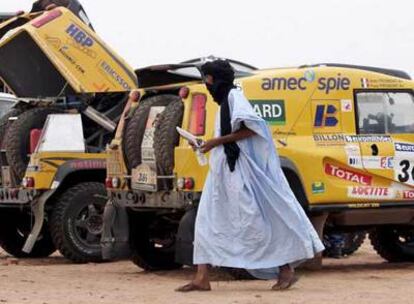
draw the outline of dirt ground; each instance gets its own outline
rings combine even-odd
[[[9,257],[3,252],[0,253],[0,303],[38,303],[42,304],[89,303],[118,303],[161,304],[165,303],[194,304],[213,304],[226,303],[237,304],[260,303],[289,303],[294,304],[305,303],[309,304],[316,303],[354,304],[365,303],[373,304],[388,303],[414,303],[414,264],[387,264],[377,255],[366,241],[364,245],[354,256],[340,260],[324,259],[324,269],[317,272],[299,271],[300,280],[291,290],[283,292],[273,292],[269,290],[273,282],[263,281],[233,281],[225,274],[218,272],[213,273],[213,291],[208,293],[179,294],[173,291],[176,287],[185,283],[191,278],[193,272],[190,268],[169,272],[146,273],[127,261],[123,262],[100,264],[73,265],[57,254],[47,259],[35,260],[20,260]]]

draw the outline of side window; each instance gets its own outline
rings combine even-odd
[[[411,92],[386,92],[382,91],[380,92],[366,92],[358,93],[356,97],[357,101],[358,115],[358,124],[359,134],[395,134],[414,133],[414,98]]]

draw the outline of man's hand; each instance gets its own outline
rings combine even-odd
[[[214,148],[220,144],[219,140],[216,137],[205,142],[201,145],[200,150],[203,153],[207,153]]]

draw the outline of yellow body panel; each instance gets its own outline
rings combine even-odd
[[[47,12],[7,34],[0,44],[0,48],[24,32],[30,35],[39,47],[70,85],[77,93],[119,92],[124,91],[129,91],[136,88],[137,84],[137,79],[133,69],[108,46],[85,24],[75,16],[72,12],[65,8],[61,7]],[[52,20],[39,26],[39,22],[48,18]],[[56,16],[53,20],[52,16]]]
[[[54,180],[57,172],[60,166],[66,162],[70,160],[86,160],[90,159],[97,160],[106,160],[106,156],[105,153],[78,153],[56,152],[41,152],[37,153],[33,153],[30,160],[27,171],[25,176],[34,178],[36,190],[44,190],[51,189]]]
[[[255,72],[252,76],[236,79],[257,112],[268,121],[282,164],[290,164],[284,169],[295,170],[311,205],[336,204],[346,204],[353,207],[369,207],[376,206],[377,202],[388,202],[408,200],[408,196],[414,194],[414,183],[399,181],[401,165],[392,161],[399,159],[394,144],[400,142],[414,145],[414,132],[402,134],[378,134],[358,135],[355,94],[359,92],[382,92],[382,90],[413,93],[414,81],[365,70],[349,68],[319,66],[321,67],[265,70]],[[184,177],[192,177],[195,181],[194,191],[202,191],[208,167],[199,167],[194,153],[186,141],[181,139],[179,145],[175,150],[175,173],[177,178]],[[182,127],[188,130],[192,97],[193,93],[203,93],[208,96],[205,135],[201,137],[206,140],[212,137],[217,108],[203,84],[186,85],[190,90],[189,97],[182,100],[185,106]],[[122,177],[128,173],[122,162],[112,176]],[[371,147],[375,144],[380,152],[375,156],[371,155]],[[350,164],[355,158],[363,163],[360,167]],[[414,168],[414,152],[408,156],[410,164]],[[118,143],[121,148],[122,139],[118,136]],[[120,148],[116,153],[123,154]],[[377,163],[372,166],[368,161]],[[122,156],[117,159],[123,161]]]

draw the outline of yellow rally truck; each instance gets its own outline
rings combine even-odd
[[[413,261],[414,255],[414,83],[405,72],[387,69],[337,64],[322,64],[289,68],[257,70],[237,62],[231,62],[236,72],[236,83],[244,92],[257,114],[267,121],[279,153],[283,170],[297,198],[321,234],[324,226],[337,233],[367,231],[375,250],[388,261]],[[200,166],[189,144],[176,133],[176,126],[180,126],[204,140],[212,137],[217,107],[201,81],[200,62],[195,61],[182,64],[151,67],[137,71],[141,100],[127,109],[118,126],[117,133],[108,150],[106,183],[109,199],[106,208],[103,241],[105,256],[112,257],[132,253],[132,261],[146,269],[168,269],[191,263],[194,222],[197,203],[200,197],[208,168]]]
[[[128,100],[128,92],[137,86],[135,71],[98,37],[85,19],[79,19],[71,10],[60,6],[49,11],[23,14],[8,19],[0,25],[0,78],[8,89],[17,96],[19,100],[12,110],[0,120],[0,166],[1,171],[0,188],[0,244],[5,251],[17,257],[44,257],[58,249],[64,256],[76,262],[98,261],[102,259],[99,241],[102,230],[102,216],[105,203],[105,155],[99,152],[104,151]]]

